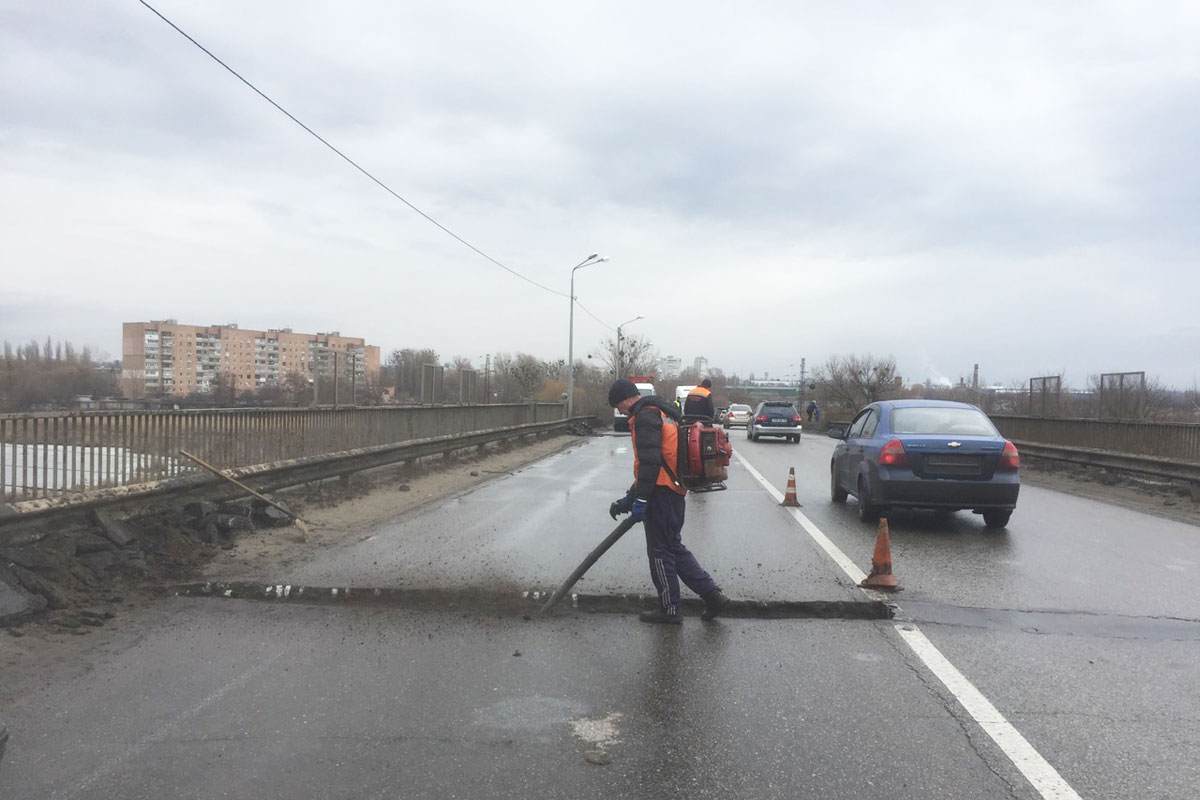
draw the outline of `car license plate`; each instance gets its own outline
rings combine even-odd
[[[925,469],[927,474],[949,477],[967,477],[978,476],[982,474],[982,461],[980,456],[976,454],[927,454],[924,461]]]
[[[944,466],[954,466],[977,465],[979,462],[979,456],[972,454],[930,454],[926,456],[926,464],[933,467]]]

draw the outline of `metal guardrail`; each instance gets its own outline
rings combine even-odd
[[[1114,471],[1151,475],[1156,477],[1200,484],[1200,464],[1125,454],[1013,440],[1022,456],[1052,460],[1093,467],[1103,467]]]
[[[1186,423],[1046,418],[991,415],[991,419],[1001,433],[1007,438],[1032,444],[1170,460],[1174,462],[1192,462],[1200,464],[1200,425]]]
[[[399,462],[471,448],[480,448],[489,443],[564,430],[585,417],[547,422],[533,423],[456,435],[448,435],[261,464],[228,470],[227,474],[262,492],[319,480],[342,476]],[[236,495],[240,492],[218,476],[202,471],[145,483],[104,488],[82,494],[73,493],[28,500],[0,506],[0,530],[33,522],[43,522],[99,508],[109,508],[124,512],[134,512],[145,507],[193,497],[219,498]]]
[[[177,455],[182,448],[223,469],[296,459],[360,448],[563,419],[562,404],[506,404],[462,406],[410,406],[328,409],[259,409],[61,412],[0,415],[0,503],[51,497],[66,493],[140,484],[196,473],[200,468]]]

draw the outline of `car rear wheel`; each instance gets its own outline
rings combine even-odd
[[[879,512],[877,508],[871,501],[867,482],[861,476],[858,481],[857,499],[858,503],[858,516],[861,521],[866,522],[874,522],[878,520],[879,516]]]
[[[839,486],[837,479],[835,466],[832,462],[830,468],[831,478],[830,482],[831,494],[831,501],[838,504],[844,503],[848,496],[848,492]]]
[[[1012,512],[1011,508],[1008,510],[984,510],[983,515],[985,526],[990,529],[1001,529],[1006,527],[1010,519]]]
[[[788,438],[794,443],[799,444],[800,442],[801,437],[799,435],[795,435]]]

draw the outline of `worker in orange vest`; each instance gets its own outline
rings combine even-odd
[[[634,483],[624,497],[612,503],[609,510],[611,515],[631,513],[634,521],[643,521],[652,581],[657,593],[658,608],[638,615],[642,621],[652,623],[680,624],[682,619],[679,613],[679,587],[680,581],[704,600],[706,606],[701,619],[712,620],[731,602],[682,542],[681,533],[684,521],[686,490],[678,480],[678,439],[679,413],[669,401],[657,396],[642,397],[634,383],[619,378],[608,391],[609,404],[628,416],[634,453]]]
[[[712,383],[709,378],[704,378],[699,385],[693,388],[687,396],[683,408],[683,416],[688,417],[704,417],[711,421],[715,416],[715,409],[711,389]]]

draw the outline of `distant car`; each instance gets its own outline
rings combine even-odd
[[[716,411],[715,422],[718,424],[723,424],[728,411],[728,407],[718,407],[714,410]]]
[[[849,494],[857,497],[859,519],[873,521],[888,508],[926,508],[953,511],[968,509],[982,515],[987,528],[1005,528],[1016,505],[1019,489],[1019,454],[1014,444],[1001,436],[986,415],[975,405],[953,401],[902,400],[875,402],[860,410],[849,424],[831,424],[827,435],[840,440],[831,459],[831,500],[842,504]]]
[[[782,437],[793,443],[800,443],[802,427],[800,414],[790,401],[765,401],[760,403],[751,415],[747,425],[747,440],[756,441],[763,436]]]
[[[747,426],[752,412],[751,406],[744,404],[731,404],[728,408],[723,424],[728,429],[737,426]]]

